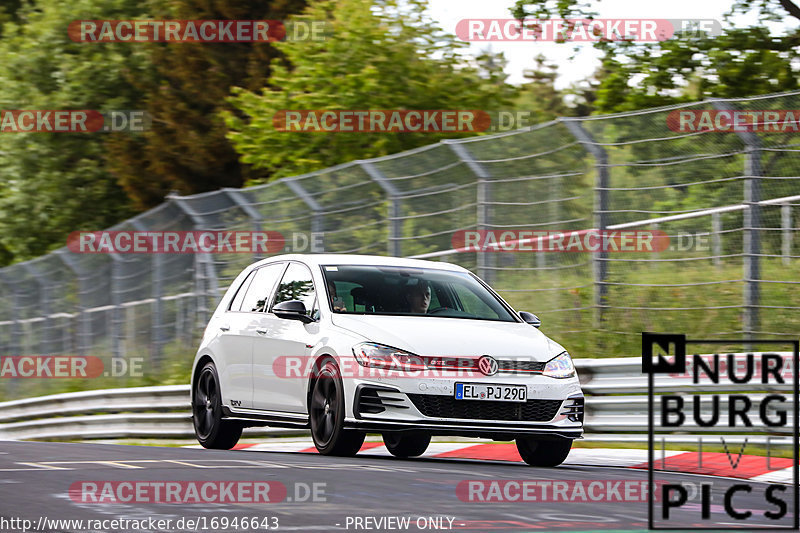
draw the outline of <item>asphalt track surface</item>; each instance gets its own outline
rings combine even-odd
[[[571,465],[554,468],[533,468],[523,464],[459,459],[424,458],[403,460],[389,457],[334,458],[304,453],[256,452],[78,443],[6,442],[0,443],[0,532],[22,532],[19,520],[31,520],[30,530],[39,531],[359,531],[552,531],[647,530],[648,505],[643,502],[519,502],[486,502],[462,501],[456,489],[463,480],[529,480],[592,481],[647,480],[647,471],[624,468]],[[70,486],[85,481],[262,481],[281,482],[287,489],[286,497],[276,503],[81,503],[70,498]],[[751,509],[759,524],[792,525],[793,494],[788,486],[785,496],[790,512],[777,523],[762,518],[763,513],[776,507],[763,498],[767,484],[678,473],[658,473],[657,481],[712,483],[711,522],[700,520],[699,496],[687,503],[668,523],[671,527],[727,527],[732,530],[745,525],[725,515],[722,503],[724,489],[734,483],[746,483],[753,488],[752,494],[738,493],[734,502],[739,510]],[[118,527],[93,528],[47,524],[49,520],[81,519],[102,520],[144,520],[151,519],[172,520],[171,527],[126,529]],[[230,525],[233,518],[258,517],[260,523],[254,528]],[[199,520],[195,528],[176,527],[180,518]],[[315,502],[303,487],[322,487]],[[408,526],[386,520],[390,517],[410,518]],[[227,528],[221,527],[222,516],[228,520]]]

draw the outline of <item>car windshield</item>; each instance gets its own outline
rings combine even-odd
[[[413,316],[427,316],[517,322],[515,318],[497,298],[469,273],[433,269],[375,266],[326,265],[322,267],[330,305],[334,313]]]

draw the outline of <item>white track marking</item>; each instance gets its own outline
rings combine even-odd
[[[788,483],[793,482],[794,476],[793,467],[789,467],[784,469],[773,471],[750,478],[753,481],[769,482]]]
[[[97,461],[96,464],[108,465],[116,468],[127,469],[141,469],[145,467],[133,465],[121,462],[115,461]]]
[[[41,469],[50,470],[73,470],[70,468],[57,466],[51,465],[53,464],[30,462],[19,462],[15,464],[18,464],[28,466]]]
[[[581,448],[573,448],[566,460],[564,464],[594,466],[610,466],[625,467],[634,466],[646,463],[649,461],[648,450],[638,449],[603,449]],[[665,454],[667,458],[685,453],[687,453],[682,451],[666,450]],[[657,461],[662,459],[661,450],[656,450],[654,457]]]

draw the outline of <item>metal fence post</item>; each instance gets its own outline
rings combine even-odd
[[[184,309],[183,298],[178,297],[174,299],[175,305],[175,326],[174,339],[178,341],[182,340],[184,336],[183,326],[184,318]]]
[[[302,186],[295,178],[283,178],[282,180],[289,188],[297,196],[312,210],[311,231],[309,238],[310,251],[320,253],[324,251],[324,242],[321,242],[320,248],[316,248],[314,244],[314,235],[319,234],[323,234],[324,230],[323,208]]]
[[[122,306],[121,308],[120,286],[123,276],[121,271],[123,260],[117,253],[110,253],[111,262],[111,301],[112,305],[110,326],[110,330],[109,334],[112,342],[112,355],[115,359],[123,357],[122,348],[121,328],[123,323],[121,316]]]
[[[746,153],[745,159],[744,202],[747,206],[743,214],[743,255],[744,261],[743,270],[745,283],[743,297],[744,319],[743,329],[746,339],[752,339],[759,328],[760,278],[760,257],[761,249],[759,232],[761,227],[760,180],[762,175],[761,160],[761,143],[759,138],[755,133],[747,131],[736,131],[736,134],[744,144]],[[715,101],[711,103],[715,109],[723,111],[735,111],[727,102]]]
[[[8,344],[1,347],[6,355],[14,356],[18,355],[22,355],[23,347],[21,340],[22,339],[21,314],[19,303],[18,288],[19,284],[13,282],[8,280],[3,272],[0,270],[0,284],[5,285],[11,296],[12,313],[11,330],[8,336]],[[15,397],[19,386],[19,378],[11,378],[6,380],[7,382],[5,393],[11,397]]]
[[[20,321],[21,317],[21,312],[19,304],[18,285],[7,279],[4,273],[0,271],[0,282],[6,286],[11,295],[12,311],[12,322],[9,340],[9,344],[7,348],[9,355],[22,355],[22,346],[21,342],[22,336],[22,330]]]
[[[785,266],[790,264],[792,248],[792,240],[793,236],[792,231],[792,220],[791,205],[787,203],[781,206],[782,234],[782,262]]]
[[[86,283],[88,273],[83,270],[75,259],[68,250],[64,249],[54,251],[62,261],[74,274],[78,283],[78,289],[79,293],[77,326],[75,346],[81,355],[88,355],[91,347],[91,318],[88,312],[88,306],[85,302],[83,296],[86,292]]]
[[[163,266],[163,256],[157,253],[153,255],[152,262],[153,271],[151,283],[153,303],[154,306],[152,320],[153,359],[157,368],[160,364],[163,355],[163,349],[166,342],[163,317],[164,303],[163,296],[164,298],[163,281],[164,277]]]
[[[722,226],[720,213],[714,213],[711,215],[712,225],[712,252],[714,265],[718,267],[721,266],[721,257],[722,253],[721,236]]]
[[[602,232],[606,230],[608,223],[608,191],[609,181],[608,158],[606,151],[596,143],[589,133],[585,130],[579,121],[561,118],[561,121],[570,132],[594,158],[596,173],[593,211],[595,227]],[[604,309],[607,304],[607,267],[608,251],[602,250],[593,253],[594,266],[593,270],[595,289],[594,293],[595,319],[595,327],[600,327],[603,321]]]
[[[39,289],[39,305],[41,312],[42,323],[39,339],[36,343],[38,351],[40,355],[47,355],[49,351],[50,337],[48,325],[48,311],[50,307],[48,300],[48,288],[47,281],[35,267],[28,262],[23,262],[19,264],[29,275],[35,279]]]
[[[387,195],[390,202],[388,210],[389,231],[388,242],[388,255],[395,257],[401,257],[402,253],[401,239],[402,235],[402,196],[400,192],[371,161],[358,161],[357,163],[362,167],[372,180],[376,182]]]
[[[153,253],[152,258],[151,287],[151,296],[153,299],[153,306],[151,316],[151,352],[152,362],[157,366],[162,356],[163,346],[166,342],[164,338],[163,329],[163,289],[162,285],[163,277],[163,256],[159,253]],[[129,221],[135,230],[144,233],[151,231],[140,219],[136,218]],[[121,319],[120,324],[125,321]]]
[[[452,141],[443,141],[470,169],[477,178],[477,196],[476,200],[477,208],[477,231],[486,231],[491,229],[493,217],[492,200],[492,176],[483,165],[476,161],[471,153],[462,142]],[[478,275],[488,283],[494,283],[496,260],[495,252],[482,252],[477,252],[477,265]]]
[[[197,322],[198,327],[205,327],[210,317],[211,312],[209,308],[209,296],[215,303],[219,296],[218,291],[218,283],[213,258],[207,253],[197,253],[195,257],[195,280],[198,299]],[[192,221],[194,230],[202,230],[203,220],[202,216],[186,204],[184,199],[176,194],[169,194],[166,199],[174,202]]]
[[[652,231],[657,234],[660,228],[660,224],[658,223],[654,223],[652,224],[651,225]],[[659,252],[653,252],[652,254],[655,259],[657,259],[661,256]]]
[[[223,188],[222,191],[231,199],[234,204],[240,208],[251,218],[253,226],[253,231],[258,232],[262,232],[262,222],[263,218],[260,212],[247,202],[247,200],[239,190],[231,188]],[[261,255],[255,250],[253,252],[253,259],[257,261],[257,260],[261,259]]]

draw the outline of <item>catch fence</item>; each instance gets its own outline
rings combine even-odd
[[[680,111],[783,110],[800,109],[800,92],[738,99],[712,100],[614,115],[559,119],[522,130],[442,142],[395,155],[354,162],[253,187],[169,197],[164,204],[110,229],[129,231],[237,230],[281,232],[287,239],[286,251],[374,254],[447,260],[471,269],[494,286],[516,309],[534,312],[543,319],[542,330],[569,347],[576,357],[637,352],[642,331],[681,332],[697,338],[774,336],[797,338],[800,288],[796,235],[800,171],[798,131],[763,123],[753,131],[680,130],[673,119]],[[247,254],[78,254],[63,248],[42,257],[0,269],[0,354],[75,354],[122,358],[138,356],[146,358],[145,371],[157,376],[172,355],[187,360],[223,290],[245,265],[261,257]],[[585,230],[591,228],[608,231],[630,228],[662,231],[670,237],[670,247],[657,252],[593,252],[457,251],[452,238],[459,231]]]

